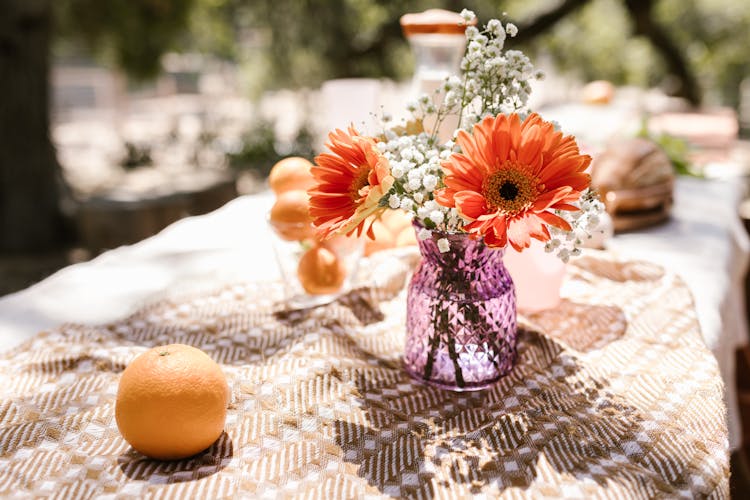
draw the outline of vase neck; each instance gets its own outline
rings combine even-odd
[[[429,265],[436,265],[441,267],[458,269],[467,266],[473,267],[490,266],[503,266],[504,249],[487,247],[481,239],[473,239],[466,233],[449,233],[438,231],[433,231],[431,237],[424,240],[419,240],[419,248],[425,262]],[[443,238],[450,244],[447,252],[441,252],[437,241]]]

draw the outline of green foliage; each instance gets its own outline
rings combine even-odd
[[[314,155],[313,146],[313,135],[308,124],[303,124],[290,144],[282,144],[277,141],[275,130],[275,125],[272,121],[261,119],[242,135],[240,150],[227,154],[229,165],[233,168],[239,170],[250,170],[262,177],[267,177],[273,165],[281,159],[288,156],[298,156],[311,159]]]
[[[387,76],[403,79],[411,69],[408,63],[410,55],[398,23],[399,16],[408,10],[407,2],[378,0],[311,0],[304,2],[293,0],[263,0],[248,6],[254,26],[268,42],[265,56],[274,63],[269,66],[268,83],[292,87],[316,86],[326,79],[344,77],[376,77]]]
[[[400,15],[436,7],[458,11],[465,6],[477,12],[480,22],[508,13],[507,18],[521,25],[557,4],[546,0],[102,0],[61,0],[54,3],[61,34],[67,39],[85,40],[89,46],[136,77],[152,76],[159,70],[159,56],[168,49],[198,50],[240,63],[247,83],[256,93],[274,87],[315,87],[326,79],[346,77],[386,77],[402,80],[410,77],[413,67],[412,56],[399,26]],[[547,53],[561,69],[584,80],[605,79],[621,84],[668,86],[669,79],[659,54],[644,38],[632,36],[632,25],[622,0],[590,0],[586,5],[522,48],[537,56]],[[691,68],[698,76],[710,103],[738,104],[738,85],[750,72],[750,58],[746,57],[750,40],[750,2],[734,0],[655,0],[654,16],[684,52]]]
[[[412,54],[402,33],[399,21],[401,15],[433,8],[446,8],[460,11],[464,6],[488,17],[498,15],[502,1],[472,0],[465,2],[446,0],[260,0],[253,2],[238,0],[198,0],[190,31],[199,34],[195,47],[224,55],[232,52],[224,42],[233,37],[238,42],[232,55],[247,68],[246,75],[253,89],[315,87],[327,79],[354,77],[385,77],[401,80],[409,78],[413,70]],[[206,36],[207,17],[224,19],[212,36]]]
[[[618,84],[646,86],[663,85],[668,91],[670,84],[665,65],[656,51],[644,38],[632,36],[632,24],[625,9],[623,0],[591,0],[584,8],[560,21],[549,31],[524,48],[533,52],[550,54],[560,68],[584,80],[606,79]],[[655,0],[654,19],[667,30],[668,34],[682,50],[691,69],[698,77],[709,104],[737,105],[739,98],[738,88],[742,79],[750,75],[750,60],[747,56],[747,48],[750,44],[750,2],[733,0]],[[519,24],[551,6],[549,0],[509,0],[503,4]]]
[[[722,103],[737,107],[739,98],[738,89],[741,81],[750,76],[750,58],[747,51],[750,46],[750,2],[734,0],[695,0],[688,2],[681,0],[661,0],[657,5],[656,14],[660,21],[671,28],[670,33],[685,50],[693,68],[697,73],[703,88],[707,93],[708,103]]]
[[[689,160],[690,148],[686,140],[664,133],[657,134],[649,131],[647,118],[643,118],[640,129],[636,135],[643,138],[648,139],[658,144],[668,157],[676,173],[680,175],[698,177],[704,177]]]
[[[160,70],[160,57],[165,51],[175,48],[177,40],[187,27],[193,0],[61,0],[53,3],[56,15],[58,31],[64,36],[81,40],[95,51],[125,70],[133,77],[143,79],[155,76]]]
[[[550,31],[539,37],[524,49],[537,55],[544,54],[550,55],[559,69],[585,81],[604,79],[615,82],[646,86],[657,84],[662,75],[653,51],[645,40],[630,36],[631,24],[623,4],[622,0],[593,0],[579,11],[558,22]],[[527,10],[532,3],[538,6],[531,15],[515,15],[516,9],[509,6],[509,10],[520,23],[537,15],[540,6],[549,5],[549,2],[539,1],[534,2],[524,1]],[[511,3],[514,7],[522,2],[516,0]]]

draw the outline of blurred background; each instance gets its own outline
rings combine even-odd
[[[311,158],[320,149],[327,129],[367,120],[368,113],[402,107],[414,70],[414,57],[398,23],[401,14],[439,7],[459,12],[464,7],[475,10],[481,23],[496,16],[519,25],[519,35],[505,46],[524,50],[547,75],[533,95],[533,109],[579,100],[586,83],[603,79],[616,85],[620,99],[642,112],[699,111],[730,119],[717,122],[734,139],[750,132],[750,2],[735,0],[489,0],[442,1],[335,0],[0,0],[0,295],[22,288],[69,263],[88,259],[102,251],[146,238],[181,217],[212,211],[238,195],[262,191],[269,170],[278,159],[292,154]],[[597,137],[587,139],[595,148]],[[607,120],[605,114],[590,119]]]

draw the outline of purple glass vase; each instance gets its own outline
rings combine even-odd
[[[411,279],[408,291],[406,324],[407,334],[404,359],[405,367],[412,377],[435,386],[456,391],[480,390],[491,385],[512,369],[516,358],[516,302],[513,282],[503,262],[504,250],[488,248],[481,240],[473,240],[463,233],[442,233],[434,230],[432,237],[418,242],[423,259]],[[451,246],[447,252],[441,253],[436,242],[441,238],[446,238]],[[415,223],[415,230],[422,227]]]

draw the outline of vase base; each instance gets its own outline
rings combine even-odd
[[[495,378],[490,380],[477,383],[468,383],[463,386],[459,386],[455,384],[447,383],[431,380],[426,380],[421,374],[411,371],[406,363],[404,363],[404,369],[410,376],[417,383],[455,392],[473,392],[488,389],[495,385],[495,384],[508,373],[500,374]]]

